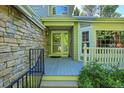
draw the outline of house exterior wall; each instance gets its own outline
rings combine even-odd
[[[47,5],[33,5],[31,6],[34,11],[35,11],[36,15],[36,16],[39,20],[42,16],[43,17],[49,16],[49,6]]]
[[[12,6],[0,6],[0,87],[4,87],[6,86],[12,81],[18,77],[22,74],[28,69],[29,59],[29,49],[32,48],[45,48],[46,46],[46,42],[45,44],[46,38],[43,30],[37,26],[20,12]]]
[[[74,43],[73,32],[74,32],[73,29],[73,27],[69,32],[69,39],[70,43],[69,41],[70,45],[69,43],[70,46],[69,47],[70,57],[73,58],[74,58],[74,45],[73,47]]]

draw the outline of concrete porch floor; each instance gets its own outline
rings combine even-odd
[[[56,75],[60,76],[65,75],[65,76],[68,75],[75,75],[73,76],[79,75],[81,69],[83,65],[83,62],[79,61],[74,61],[73,59],[69,58],[46,58],[45,61],[45,75],[54,75],[52,76]]]

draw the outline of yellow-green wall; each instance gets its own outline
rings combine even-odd
[[[74,43],[73,41],[74,51],[74,60],[78,60],[78,22],[75,22],[74,24],[73,33]]]

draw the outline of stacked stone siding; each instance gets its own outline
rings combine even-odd
[[[46,40],[45,36],[45,32],[31,21],[20,12],[12,6],[0,6],[0,87],[4,87],[6,86],[12,81],[19,76],[28,69],[28,64],[29,60],[28,59],[29,54],[29,49],[32,48],[45,48],[46,44],[45,40]]]

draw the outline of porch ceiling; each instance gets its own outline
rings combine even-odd
[[[72,28],[72,26],[48,26],[47,28],[50,30],[71,30]]]

